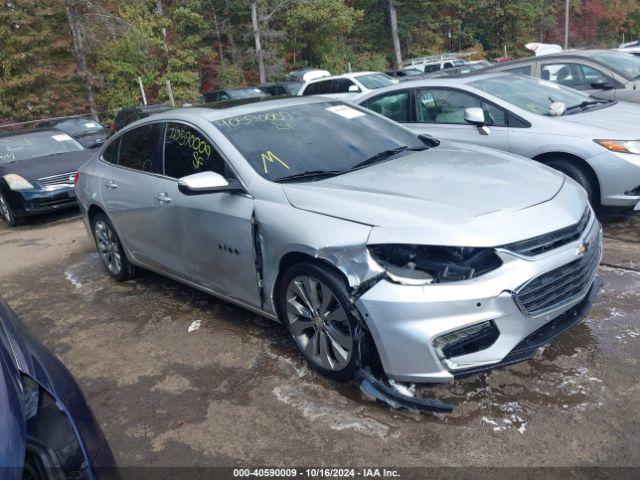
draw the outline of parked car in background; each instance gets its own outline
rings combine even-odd
[[[461,59],[458,54],[452,53],[454,54],[449,54],[430,56],[420,57],[406,60],[403,64],[403,68],[414,68],[419,70],[424,73],[430,73],[461,66],[468,64],[466,60]]]
[[[388,86],[397,84],[398,80],[379,72],[355,72],[346,74],[320,78],[309,81],[302,86],[298,93],[299,96],[320,95],[338,99],[345,98],[360,93],[365,93]]]
[[[286,81],[284,82],[276,82],[259,85],[258,88],[268,95],[275,96],[296,96],[303,84],[302,82],[294,81]]]
[[[3,480],[98,479],[118,479],[119,475],[113,455],[103,433],[76,382],[63,364],[29,333],[25,326],[4,301],[0,298],[0,426],[0,468]]]
[[[592,204],[626,208],[638,206],[640,201],[640,125],[637,120],[640,116],[640,106],[590,97],[578,91],[545,81],[525,76],[502,73],[495,73],[442,79],[428,79],[405,83],[357,98],[355,102],[405,125],[416,132],[446,139],[491,147],[531,158],[559,170],[577,182],[587,191]]]
[[[318,78],[331,76],[331,73],[329,71],[315,68],[304,68],[294,71],[290,72],[287,76],[288,80],[302,83],[310,81]]]
[[[404,68],[406,69],[395,70],[386,72],[387,75],[401,81],[407,80],[417,76],[420,76],[424,74],[424,72],[416,68]]]
[[[348,380],[363,366],[380,365],[389,378],[403,382],[451,382],[457,377],[532,357],[536,349],[581,319],[597,291],[594,280],[601,253],[601,229],[582,188],[557,172],[522,157],[475,146],[464,147],[417,134],[367,110],[327,98],[294,98],[269,100],[225,109],[176,109],[135,123],[108,141],[98,155],[81,169],[77,188],[83,216],[107,271],[118,281],[128,280],[139,266],[155,271],[284,323],[291,339],[312,367],[333,379]]]
[[[79,167],[87,162],[96,152],[87,149],[63,131],[52,129],[32,129],[0,134],[0,218],[13,227],[28,216],[77,206],[74,186],[74,178]]]
[[[480,63],[474,64],[469,63],[461,66],[446,69],[437,71],[423,75],[423,78],[439,78],[460,75],[469,74],[484,69],[485,65]]]
[[[115,133],[129,124],[140,119],[145,118],[151,115],[169,110],[174,107],[162,104],[155,105],[150,105],[126,107],[119,110],[111,127],[111,134]]]
[[[218,90],[204,94],[202,98],[202,103],[207,103],[226,100],[268,96],[269,95],[257,87],[243,87],[239,88],[233,88],[222,90]]]
[[[640,103],[640,58],[628,53],[612,50],[571,50],[551,55],[538,56],[495,65],[483,71],[500,71],[530,75],[534,77],[549,81],[584,92],[595,97]]]
[[[108,130],[91,116],[77,116],[44,120],[36,124],[37,128],[53,128],[64,131],[87,148],[96,148],[102,145],[108,136]]]

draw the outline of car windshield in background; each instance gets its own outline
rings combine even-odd
[[[636,79],[640,78],[640,57],[635,56],[627,53],[619,52],[609,52],[596,55],[594,58],[604,64],[611,69],[619,73],[629,79]]]
[[[268,180],[280,181],[290,177],[299,177],[313,171],[320,178],[323,174],[340,174],[360,167],[362,163],[383,152],[396,151],[400,153],[406,149],[423,149],[427,146],[414,134],[384,119],[343,103],[325,102],[285,107],[216,120],[212,122],[242,154],[255,171]]]
[[[5,163],[72,151],[83,150],[83,146],[67,134],[61,131],[36,131],[4,137],[0,137],[0,163]]]
[[[235,99],[239,99],[246,98],[267,96],[267,94],[257,88],[247,88],[245,89],[239,89],[229,90],[228,92],[231,98]]]
[[[551,82],[522,75],[510,75],[497,76],[471,82],[470,85],[525,110],[536,114],[550,116],[550,108],[553,103],[560,102],[566,106],[567,112],[571,112],[578,107],[591,105],[593,103],[605,104],[613,102],[602,100],[596,100],[587,95]]]
[[[356,77],[358,81],[368,89],[372,90],[389,86],[397,84],[396,83],[393,78],[384,74],[367,74],[363,75],[360,75]]]
[[[68,119],[55,123],[55,128],[59,129],[72,135],[76,135],[86,133],[96,132],[104,130],[104,127],[97,122],[89,118],[75,118],[73,119]]]

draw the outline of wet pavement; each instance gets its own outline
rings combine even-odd
[[[121,465],[184,466],[262,466],[266,465],[349,466],[497,466],[640,466],[640,215],[605,217],[605,256],[599,274],[605,284],[588,318],[539,353],[534,360],[446,385],[422,387],[420,393],[457,405],[450,416],[422,415],[393,411],[362,399],[355,385],[333,383],[308,370],[278,325],[151,272],[123,285],[108,278],[77,214],[71,213],[43,219],[12,230],[0,225],[0,293],[40,340],[61,358],[79,382]]]

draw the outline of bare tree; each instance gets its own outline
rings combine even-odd
[[[261,42],[260,30],[259,26],[258,17],[257,0],[251,0],[251,12],[252,28],[254,37],[255,45],[255,52],[258,63],[260,82],[261,84],[266,82],[266,77],[264,61],[264,53],[262,49]]]
[[[74,46],[74,50],[78,66],[78,73],[83,83],[84,88],[90,113],[97,118],[97,110],[90,73],[89,74],[86,57],[86,48],[83,36],[78,25],[78,10],[79,2],[76,3],[67,3],[66,9],[67,18],[72,36]]]
[[[394,0],[387,0],[388,13],[392,39],[394,50],[395,56],[395,60],[396,68],[400,68],[402,64],[402,56],[400,43],[398,31],[397,16]]]

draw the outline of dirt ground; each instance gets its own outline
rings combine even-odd
[[[428,394],[457,405],[453,414],[446,417],[395,412],[362,399],[355,385],[335,385],[307,369],[278,325],[151,272],[123,285],[109,279],[76,211],[38,219],[12,230],[0,224],[0,293],[40,340],[61,358],[79,382],[121,465],[172,466],[425,466],[640,466],[640,215],[605,218],[605,256],[599,274],[605,284],[590,316],[529,362],[468,379],[449,386],[430,387]]]

